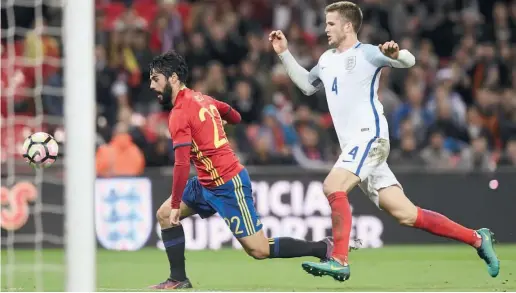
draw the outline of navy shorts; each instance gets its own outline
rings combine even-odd
[[[244,169],[229,181],[219,186],[208,189],[202,186],[199,182],[197,176],[190,178],[188,181],[184,191],[182,201],[202,218],[207,218],[217,213],[223,218],[235,237],[239,238],[252,235],[261,230],[263,226],[255,209],[252,193],[251,181],[247,170]]]

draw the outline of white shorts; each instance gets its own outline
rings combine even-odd
[[[360,179],[359,188],[379,207],[378,190],[394,185],[402,187],[389,167],[386,161],[390,151],[390,147],[389,140],[381,138],[376,138],[371,140],[352,142],[348,143],[342,150],[342,153],[339,157],[338,161],[335,163],[334,168],[343,168],[357,175]]]

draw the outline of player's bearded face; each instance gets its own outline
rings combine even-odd
[[[160,104],[165,105],[169,105],[172,101],[173,91],[171,86],[167,79],[162,75],[154,74],[151,77],[151,88],[157,95],[158,100]]]
[[[171,81],[173,81],[177,78],[174,76],[170,78],[166,78],[165,75],[153,69],[150,76],[150,89],[154,91],[157,95],[158,100],[160,104],[164,105],[168,105],[172,103],[173,89],[171,85]]]
[[[164,105],[171,104],[172,100],[173,92],[172,88],[169,82],[166,82],[166,83],[163,90],[159,95],[161,95],[161,98],[159,100],[160,104]]]

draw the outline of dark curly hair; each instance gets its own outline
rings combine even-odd
[[[184,58],[173,50],[172,50],[157,56],[153,59],[149,65],[150,72],[154,72],[163,74],[167,79],[175,72],[178,78],[182,83],[186,82],[188,74],[188,67]]]

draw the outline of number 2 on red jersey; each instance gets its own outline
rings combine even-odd
[[[224,128],[223,128],[219,113],[217,109],[214,105],[210,105],[208,109],[204,107],[201,108],[199,112],[199,118],[201,122],[205,122],[206,120],[206,113],[210,117],[213,124],[213,130],[214,144],[215,148],[218,148],[222,146],[228,142],[227,138],[225,136]],[[222,132],[222,136],[223,134],[222,140],[220,137],[219,130],[219,125]],[[220,118],[218,120],[218,122],[216,118]]]

